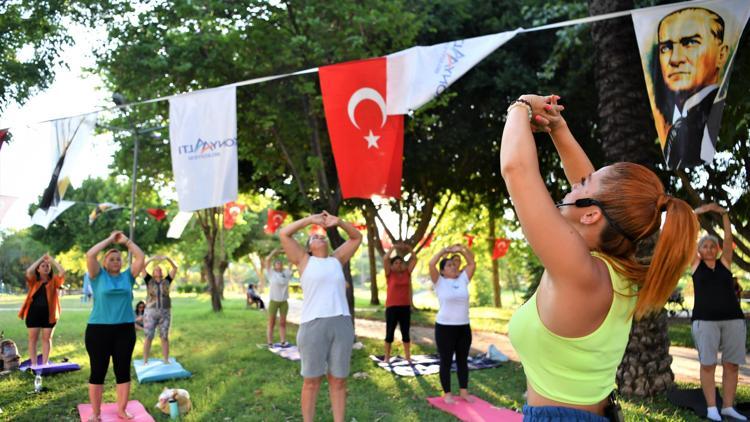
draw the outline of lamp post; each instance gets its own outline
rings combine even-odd
[[[136,214],[135,202],[137,187],[137,168],[139,144],[138,131],[133,122],[129,119],[130,126],[131,125],[134,143],[133,156],[133,167],[131,179],[131,211],[129,229],[129,239],[135,242],[135,212]],[[123,106],[126,102],[124,96],[118,93],[114,93],[112,97],[113,102],[118,106]]]

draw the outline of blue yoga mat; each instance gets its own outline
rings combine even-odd
[[[139,359],[134,360],[133,363],[139,383],[144,383],[161,381],[175,379],[186,378],[191,377],[192,373],[184,369],[181,364],[177,362],[174,358],[169,358],[169,364],[165,364],[162,360],[156,359],[151,359],[147,365],[143,365],[143,360]]]

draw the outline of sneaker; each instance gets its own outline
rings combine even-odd
[[[286,340],[279,345],[283,348],[291,347],[290,346],[290,345]]]

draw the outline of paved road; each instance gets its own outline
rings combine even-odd
[[[677,381],[699,383],[699,366],[697,351],[691,348],[673,346],[669,348],[673,359],[671,367]],[[472,330],[472,349],[476,352],[486,352],[490,344],[493,344],[513,361],[519,361],[518,356],[513,348],[507,335],[482,331]],[[355,331],[358,336],[377,339],[385,338],[385,322],[357,318],[355,322]],[[412,341],[421,344],[434,345],[434,329],[431,327],[411,326]],[[290,306],[288,320],[292,323],[299,324],[302,300],[289,299]],[[740,367],[739,382],[746,384],[750,383],[750,365],[746,364]],[[719,365],[716,372],[717,383],[721,382],[722,369]],[[397,330],[396,337],[397,341],[401,338]],[[747,355],[747,362],[750,362],[750,355]]]

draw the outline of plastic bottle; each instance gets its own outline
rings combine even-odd
[[[34,391],[37,393],[41,392],[42,388],[42,378],[41,374],[36,374],[34,382]]]
[[[178,419],[180,414],[177,400],[173,398],[169,400],[170,418],[173,419]]]

